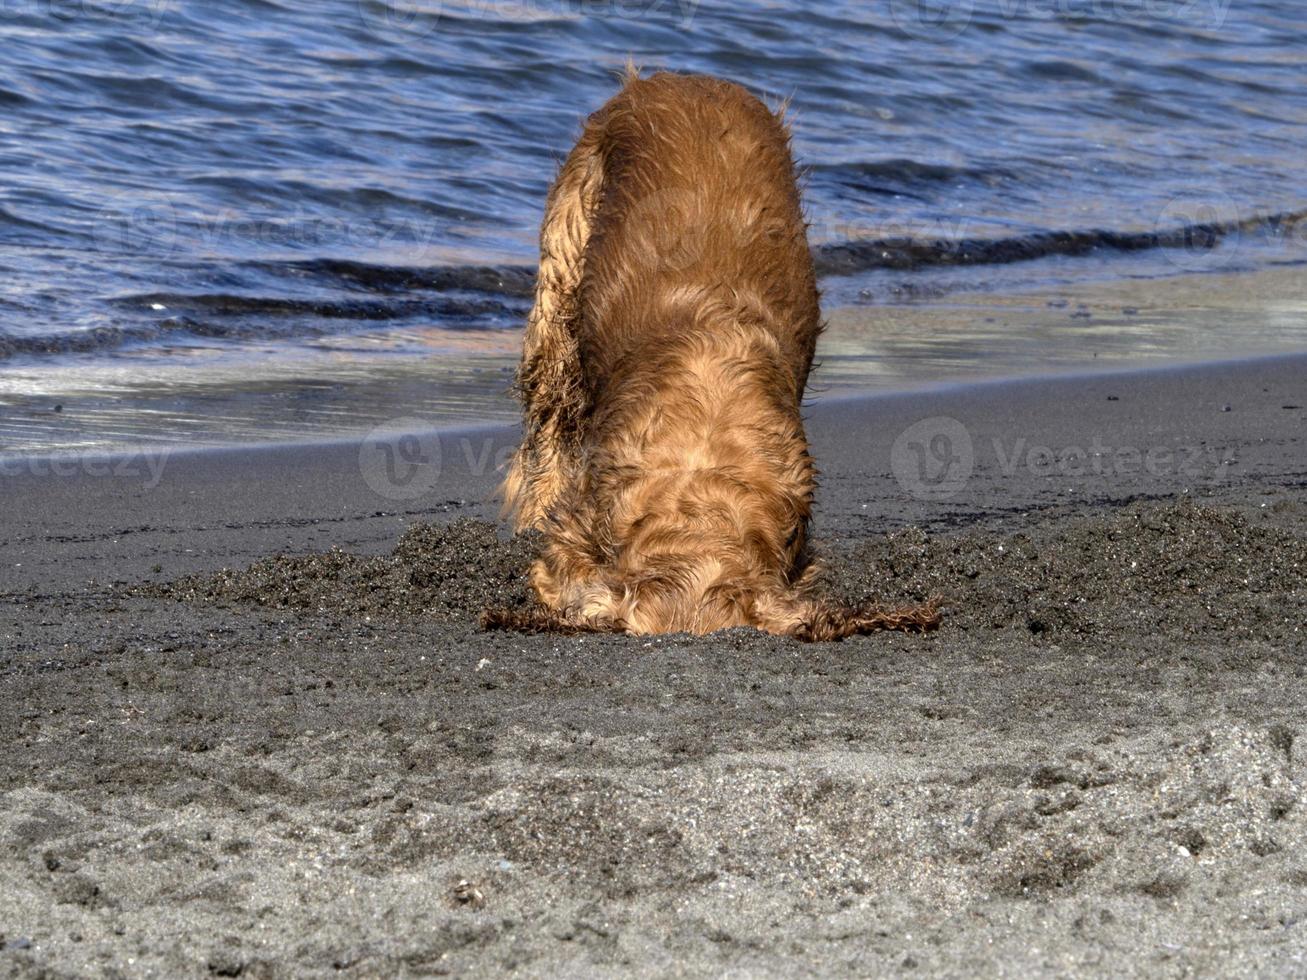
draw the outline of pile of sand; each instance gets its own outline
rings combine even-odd
[[[830,590],[849,600],[921,600],[938,594],[948,599],[946,630],[1021,629],[1056,640],[1077,634],[1207,634],[1278,641],[1300,636],[1307,613],[1307,543],[1285,529],[1256,526],[1234,511],[1205,508],[1186,500],[1179,503],[1133,505],[1106,516],[1082,516],[1038,524],[1029,531],[1010,535],[974,529],[931,537],[915,527],[853,545],[834,546],[824,561]],[[320,555],[271,557],[244,570],[192,577],[149,589],[153,594],[200,602],[250,602],[269,607],[329,611],[337,615],[426,616],[445,621],[472,620],[487,606],[522,606],[530,600],[524,579],[537,542],[529,536],[503,541],[492,524],[464,519],[444,526],[418,525],[403,535],[390,557],[360,557],[336,550]]]

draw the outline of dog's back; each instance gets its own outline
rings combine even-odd
[[[588,121],[582,143],[593,142],[604,174],[585,257],[579,336],[583,369],[595,392],[620,370],[625,359],[646,357],[685,332],[742,323],[761,325],[774,335],[800,394],[806,381],[819,328],[818,298],[786,129],[776,115],[740,86],[714,78],[665,74],[633,80]]]

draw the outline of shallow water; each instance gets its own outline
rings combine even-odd
[[[536,229],[548,180],[585,114],[608,97],[623,61],[728,75],[775,104],[789,98],[827,306],[946,303],[954,293],[1005,294],[1063,283],[1254,269],[1307,261],[1303,187],[1307,173],[1307,10],[1290,0],[1135,2],[1122,0],[830,3],[693,3],[688,0],[315,0],[0,0],[0,449],[107,446],[129,441],[294,438],[354,430],[380,412],[462,421],[508,415],[502,382],[529,299]],[[888,365],[871,344],[828,378],[837,387],[928,383],[956,373],[928,355]],[[963,354],[979,374],[1005,370],[1003,361],[982,365],[992,344],[977,337]],[[45,426],[56,404],[82,408],[80,428]],[[1162,344],[1176,358],[1203,356],[1212,341],[1191,331],[1195,345]],[[1129,332],[1141,357],[1158,344],[1141,320]],[[309,406],[302,414],[254,408],[266,399]],[[1292,328],[1269,348],[1301,346]]]

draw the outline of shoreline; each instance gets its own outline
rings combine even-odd
[[[1301,440],[1307,416],[1307,353],[1194,365],[949,385],[925,391],[878,393],[819,400],[805,410],[810,445],[821,475],[814,526],[818,535],[920,522],[928,526],[1017,509],[1219,490],[1276,474],[1290,482],[1303,463]],[[9,539],[0,573],[0,591],[35,585],[46,572],[68,582],[60,556],[86,563],[75,546],[87,521],[103,521],[102,538],[126,532],[112,562],[91,563],[97,581],[139,574],[156,546],[164,575],[257,557],[268,545],[255,530],[285,525],[283,547],[304,550],[323,542],[313,522],[325,520],[359,531],[378,549],[416,518],[460,516],[496,521],[499,469],[517,444],[516,425],[433,429],[418,424],[387,429],[374,439],[219,448],[205,447],[63,457],[61,474],[45,469],[46,457],[6,457],[0,481],[7,505],[0,527]],[[913,484],[914,444],[933,436],[932,418],[947,436],[960,434],[969,442],[969,474],[955,494]],[[1138,465],[1084,463],[1083,473],[1064,473],[1033,450],[1138,450]],[[192,529],[207,547],[173,550],[162,543]],[[418,439],[411,464],[400,441],[410,432]],[[1200,447],[1205,454],[1190,460],[1187,447]],[[1233,456],[1210,455],[1227,443]]]
[[[1067,383],[1082,383],[1155,376],[1160,378],[1179,373],[1197,372],[1218,374],[1301,362],[1307,367],[1307,351],[1294,350],[1242,357],[1184,359],[1134,366],[1097,367],[1089,365],[1047,373],[972,377],[932,381],[902,388],[834,389],[828,393],[804,396],[805,419],[812,410],[833,410],[841,406],[937,396],[945,397],[978,395],[987,389],[1018,390],[1025,386]],[[361,433],[345,433],[321,437],[251,442],[157,443],[119,448],[0,452],[0,466],[19,467],[24,463],[87,457],[112,461],[134,456],[165,454],[171,457],[197,455],[295,451],[315,448],[334,450],[358,447],[365,440]],[[394,431],[413,432],[421,436],[484,436],[517,429],[516,421],[489,420],[482,422],[451,421],[418,427],[389,425]]]
[[[508,392],[520,345],[520,330],[452,331],[429,324],[417,330],[348,334],[313,342],[322,346],[266,351],[263,361],[218,347],[174,358],[145,351],[77,362],[66,376],[54,379],[39,365],[0,367],[0,455],[33,455],[63,451],[109,452],[152,445],[203,446],[347,440],[399,419],[424,420],[430,429],[516,422],[518,411]],[[1307,350],[1307,288],[1298,269],[1287,267],[1145,280],[1115,279],[930,295],[927,281],[910,278],[900,285],[923,288],[885,304],[835,305],[829,309],[808,394],[813,404],[850,395],[927,391],[943,386],[1223,362],[1236,358],[1289,355]]]

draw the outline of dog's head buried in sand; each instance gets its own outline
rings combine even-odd
[[[928,630],[939,621],[935,604],[899,609],[842,606],[814,595],[815,568],[808,555],[808,529],[816,478],[799,411],[820,327],[818,297],[787,132],[778,116],[736,84],[706,77],[659,74],[642,80],[632,71],[619,93],[590,118],[548,196],[535,301],[528,323],[517,384],[524,404],[524,437],[503,487],[518,529],[542,529],[545,550],[530,572],[538,607],[525,611],[487,611],[486,628],[565,632],[700,633],[741,625],[807,640],[828,640],[885,629]]]

